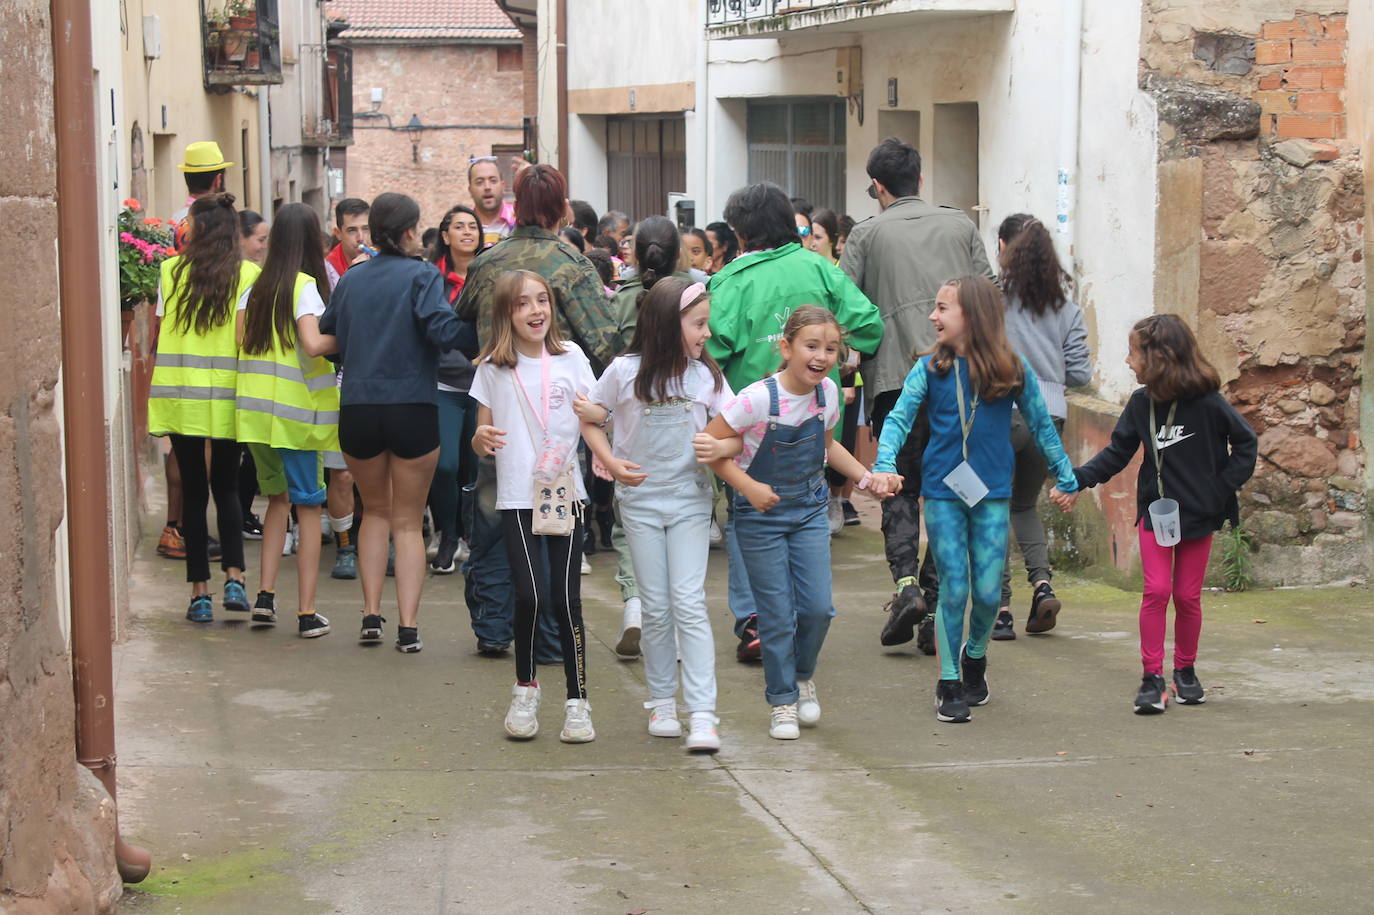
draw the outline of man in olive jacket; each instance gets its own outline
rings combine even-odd
[[[917,354],[931,349],[936,339],[929,318],[939,288],[953,278],[980,274],[995,280],[983,242],[973,222],[958,208],[934,206],[920,199],[921,159],[915,148],[896,138],[883,139],[868,157],[869,196],[880,201],[881,213],[856,225],[848,236],[839,266],[880,309],[885,333],[875,356],[861,365],[874,437],[879,436],[884,418],[895,403]],[[923,411],[897,458],[897,470],[905,477],[902,492],[882,502],[882,525],[887,559],[897,588],[880,641],[887,646],[909,641],[921,624],[919,647],[934,655],[933,626],[924,619],[935,607],[939,580],[928,550],[923,564],[919,555],[921,460],[928,431]]]
[[[707,351],[716,359],[734,392],[777,372],[782,329],[792,311],[802,305],[819,305],[833,312],[845,333],[845,341],[855,354],[866,356],[878,352],[884,329],[877,308],[845,274],[826,259],[801,246],[791,201],[782,189],[768,182],[742,188],[730,196],[723,214],[727,223],[736,231],[743,253],[710,279],[711,311]],[[759,649],[753,598],[733,530],[733,505],[731,501],[725,533],[729,565],[729,600],[740,642],[736,656],[741,660],[757,658]],[[840,366],[836,366],[831,376],[839,386]]]

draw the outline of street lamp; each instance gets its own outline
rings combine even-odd
[[[412,161],[418,164],[418,146],[424,126],[417,114],[413,113],[411,118],[404,128],[410,138],[412,149]]]

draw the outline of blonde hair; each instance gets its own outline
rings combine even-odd
[[[565,351],[564,342],[556,315],[556,304],[552,291],[544,277],[530,270],[513,270],[505,273],[496,282],[492,296],[491,336],[479,354],[477,362],[488,362],[500,367],[516,367],[518,360],[515,339],[513,314],[525,283],[532,280],[542,286],[548,296],[550,308],[549,324],[544,341],[546,351],[551,355],[562,355]]]

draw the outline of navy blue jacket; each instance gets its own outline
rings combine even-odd
[[[457,348],[462,334],[462,324],[445,297],[443,277],[433,265],[404,257],[383,254],[351,267],[338,283],[319,322],[321,332],[336,335],[343,368],[341,404],[436,404],[438,352]]]

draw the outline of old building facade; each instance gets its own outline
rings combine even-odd
[[[522,35],[492,0],[335,0],[328,13],[340,26],[339,40],[351,49],[353,64],[353,109],[355,142],[344,157],[335,153],[330,166],[343,169],[341,195],[371,199],[386,190],[408,194],[420,202],[423,225],[434,226],[451,205],[470,204],[465,173],[471,159],[495,155],[508,177],[511,159],[525,149],[523,123],[524,65]]]

